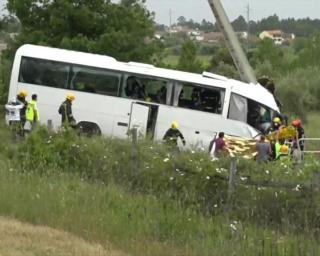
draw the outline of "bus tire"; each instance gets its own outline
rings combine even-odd
[[[77,124],[77,130],[82,134],[86,135],[90,137],[96,135],[100,136],[101,134],[101,130],[97,124],[92,122],[82,121]]]

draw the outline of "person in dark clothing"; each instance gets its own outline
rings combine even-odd
[[[163,139],[166,143],[168,146],[177,147],[178,145],[178,138],[180,137],[184,146],[186,143],[184,137],[180,131],[178,129],[179,124],[175,121],[171,124],[171,128],[168,129],[165,134],[163,138]]]
[[[20,110],[20,119],[21,127],[24,127],[24,125],[26,121],[26,111],[28,104],[26,98],[28,94],[26,90],[20,90],[17,96],[17,102],[23,106]]]
[[[283,105],[277,97],[275,93],[275,89],[276,87],[274,81],[266,76],[265,76],[258,78],[258,83],[264,87],[273,95],[277,105],[279,108],[280,109],[281,109]]]
[[[266,133],[267,135],[272,133],[278,131],[282,123],[280,118],[279,117],[275,117],[272,122],[272,123],[268,129],[267,128]]]
[[[58,111],[60,115],[61,113],[62,119],[62,125],[70,126],[71,127],[75,127],[76,123],[76,121],[73,116],[72,111],[72,103],[75,99],[75,97],[72,93],[68,93],[66,99],[60,106]]]
[[[268,161],[270,156],[272,153],[271,147],[270,143],[265,140],[265,136],[263,135],[261,135],[260,142],[259,140],[256,144],[256,149],[257,153],[258,153],[256,157],[256,161],[260,163],[262,162],[266,162]]]
[[[299,119],[297,119],[292,121],[292,126],[295,127],[295,128],[297,132],[297,136],[296,140],[300,142],[299,143],[299,146],[301,151],[304,151],[304,141],[302,140],[300,141],[298,140],[305,138],[305,132],[303,126],[302,128],[301,120]]]

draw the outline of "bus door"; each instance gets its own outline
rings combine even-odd
[[[155,134],[155,130],[158,114],[159,106],[154,104],[150,104],[142,102],[136,102],[132,104],[129,128],[130,129],[134,128],[135,125],[140,131],[141,129],[140,134],[144,136],[147,135],[151,139],[153,139]]]
[[[194,140],[193,142],[195,147],[200,150],[208,151],[210,142],[217,136],[217,134],[216,132],[203,129],[202,130],[196,129],[194,135]]]
[[[145,136],[147,132],[148,120],[149,118],[150,108],[148,105],[144,105],[140,103],[136,102],[133,102],[131,106],[130,118],[129,123],[129,130],[136,128],[138,132],[138,136]]]

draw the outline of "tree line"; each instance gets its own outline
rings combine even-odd
[[[264,18],[258,21],[249,21],[249,28],[251,33],[256,34],[260,33],[261,31],[279,29],[287,33],[293,33],[299,37],[306,37],[320,30],[320,19],[312,19],[308,18],[296,19],[292,18],[284,19],[280,19],[277,15],[273,15],[266,18]],[[177,20],[177,23],[174,25],[185,26],[194,29],[198,29],[203,31],[210,32],[219,31],[217,25],[211,22],[204,19],[200,22],[197,22],[192,19],[187,20],[184,16],[180,16]],[[233,28],[237,31],[248,31],[248,23],[244,17],[241,15],[232,22]]]

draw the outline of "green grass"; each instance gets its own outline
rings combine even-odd
[[[307,122],[305,126],[305,130],[307,137],[320,138],[320,131],[319,127],[320,123],[320,112],[312,112],[308,114],[307,118]]]
[[[169,55],[164,59],[164,63],[167,65],[173,66],[177,66],[179,59],[179,55]],[[198,55],[197,58],[199,60],[205,65],[203,66],[209,66],[211,61],[212,57],[211,55]]]
[[[137,155],[133,156],[130,141],[96,137],[92,138],[79,137],[70,130],[57,134],[41,128],[23,141],[13,143],[11,133],[4,127],[0,128],[0,138],[3,144],[0,150],[1,157],[0,178],[0,215],[12,217],[29,222],[67,230],[88,240],[104,244],[109,241],[121,250],[137,255],[306,255],[316,255],[320,254],[319,239],[319,229],[320,203],[319,184],[314,188],[310,182],[316,182],[319,175],[319,162],[313,158],[307,159],[306,163],[298,168],[294,168],[288,163],[277,162],[259,166],[255,161],[239,160],[238,165],[237,185],[233,196],[228,199],[228,185],[227,181],[230,163],[229,158],[213,163],[206,153],[190,151],[180,154],[172,154],[165,146],[148,141],[140,141],[137,150]],[[276,186],[265,185],[264,181],[270,182]]]
[[[306,137],[309,138],[320,138],[320,131],[319,127],[320,121],[320,112],[312,112],[307,115],[307,121],[303,126],[305,130]],[[308,141],[310,142],[306,142],[306,149],[309,150],[313,150],[320,151],[320,141]],[[319,156],[320,156],[320,154],[316,154]]]
[[[180,206],[178,202],[165,197],[158,198],[146,195],[128,193],[125,189],[113,184],[106,185],[97,183],[89,183],[75,175],[54,172],[49,176],[41,176],[35,172],[21,173],[11,168],[8,172],[3,164],[0,173],[0,215],[12,217],[35,224],[46,225],[71,232],[88,240],[98,242],[105,246],[108,240],[117,248],[135,255],[289,255],[319,255],[320,247],[317,240],[306,234],[296,234],[265,227],[261,227],[236,219],[230,219],[223,216],[205,217],[189,208],[185,209]]]

